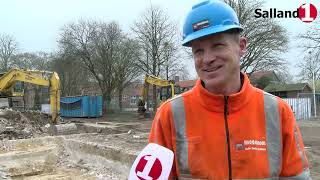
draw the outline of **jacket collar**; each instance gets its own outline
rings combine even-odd
[[[217,95],[206,90],[201,83],[201,79],[198,79],[195,86],[192,91],[194,91],[197,100],[199,100],[200,104],[210,111],[220,112],[224,112],[224,95]],[[245,106],[249,101],[252,97],[252,93],[254,92],[254,87],[251,85],[249,80],[246,74],[242,73],[241,76],[243,76],[243,83],[240,91],[234,94],[228,96],[228,111],[231,112],[236,111]]]

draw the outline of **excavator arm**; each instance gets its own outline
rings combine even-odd
[[[154,85],[161,87],[166,87],[170,86],[171,88],[171,97],[173,97],[175,93],[174,90],[174,83],[168,80],[164,80],[158,77],[151,75],[147,75],[145,79],[145,84],[149,84]]]
[[[52,74],[50,80],[50,107],[52,116],[52,120],[55,124],[57,123],[60,110],[60,80],[58,75],[56,72],[52,72]]]
[[[15,83],[15,82],[19,81],[21,82],[25,82],[37,85],[49,87],[50,93],[50,106],[52,117],[52,121],[53,123],[57,123],[59,113],[60,109],[60,82],[58,74],[56,72],[38,71],[29,70],[11,69],[0,77],[0,92],[1,96],[12,96],[12,92],[11,89]],[[45,77],[48,76],[50,77]]]

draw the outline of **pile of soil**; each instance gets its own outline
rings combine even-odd
[[[51,122],[51,118],[50,116],[39,111],[28,111],[22,112],[10,109],[0,109],[0,140],[9,139],[9,140],[16,139],[23,139],[35,137],[48,133],[49,123]]]

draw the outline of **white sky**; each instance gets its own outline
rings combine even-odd
[[[62,26],[67,23],[73,22],[81,18],[88,19],[97,19],[103,21],[109,21],[114,20],[118,22],[124,31],[128,32],[134,21],[138,19],[141,14],[150,4],[157,5],[161,7],[181,28],[185,15],[195,2],[199,0],[0,0],[1,11],[0,12],[0,33],[5,33],[14,36],[19,43],[20,51],[25,52],[43,51],[47,52],[51,52],[57,49],[57,39],[59,36],[59,32]],[[294,66],[298,60],[302,59],[302,53],[295,47],[298,45],[295,36],[299,33],[304,32],[308,26],[314,23],[304,23],[298,19],[279,19],[278,21],[287,29],[290,34],[290,41],[289,52],[282,56],[290,62],[290,73],[294,75],[297,74],[297,70]],[[313,3],[318,9],[318,20],[320,17],[320,0],[310,0],[306,1],[296,0],[266,0],[266,7],[261,9],[276,8],[280,10],[294,10],[304,3],[307,2]],[[188,61],[190,72],[195,77],[195,72],[193,69],[193,61]]]

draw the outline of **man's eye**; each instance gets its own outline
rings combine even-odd
[[[216,43],[218,44],[214,44],[214,47],[223,47],[225,45],[221,43]]]
[[[194,54],[198,54],[203,52],[203,50],[201,49],[196,49],[195,51],[194,49]]]

